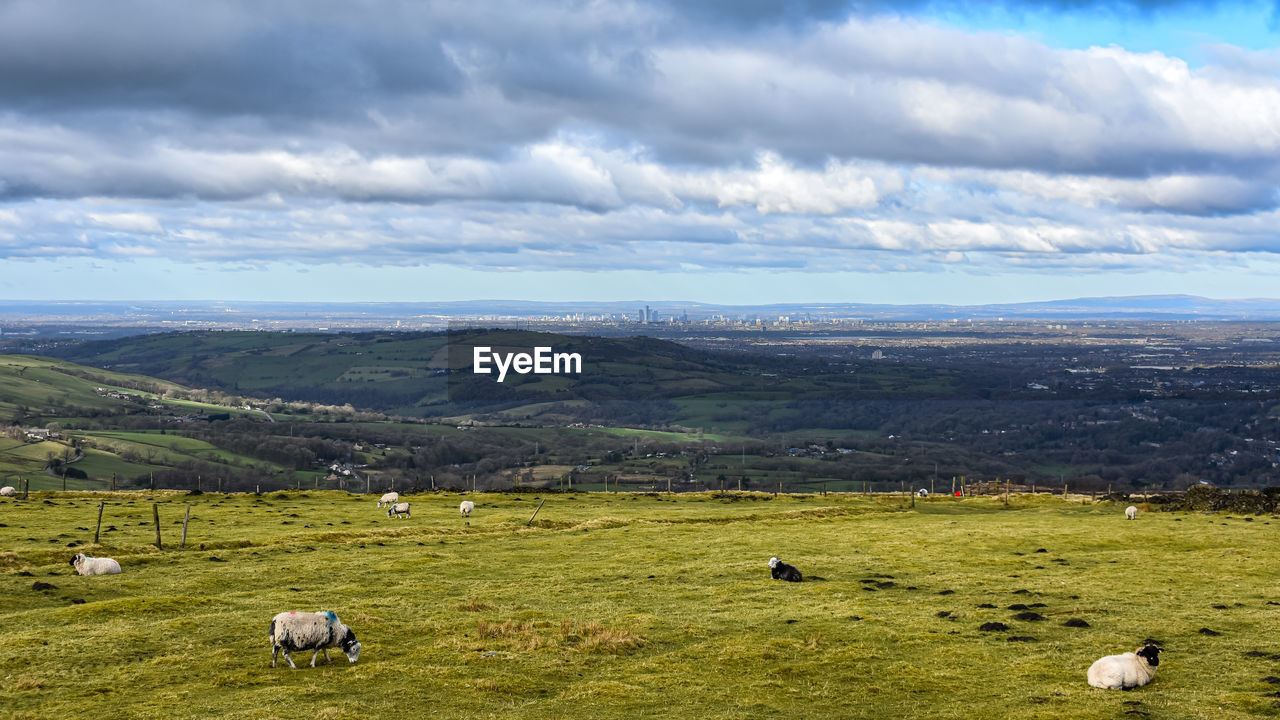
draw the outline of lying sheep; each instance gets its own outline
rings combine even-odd
[[[14,487],[10,486],[0,487],[0,496],[5,497],[13,497],[16,495],[16,491]]]
[[[1088,683],[1096,688],[1129,690],[1146,684],[1152,680],[1159,663],[1159,647],[1153,644],[1148,644],[1136,651],[1117,655],[1106,656],[1094,662],[1090,667],[1087,674]]]
[[[793,566],[781,561],[776,557],[772,557],[768,562],[771,572],[772,579],[793,582],[798,582],[802,581],[802,576],[799,570]]]
[[[389,507],[387,513],[387,517],[390,518],[394,516],[399,517],[409,517],[410,504],[406,502],[402,503],[397,503]]]
[[[1131,520],[1135,519],[1138,512],[1138,507],[1130,505],[1126,508],[1125,513],[1126,519]]]
[[[290,651],[314,649],[311,667],[315,667],[318,654],[324,651],[325,659],[329,662],[328,648],[339,647],[353,664],[357,661],[361,647],[352,630],[340,622],[336,614],[331,611],[313,613],[281,612],[272,619],[269,630],[269,640],[272,646],[272,667],[276,667],[277,654],[280,650],[291,668],[297,669],[290,656]]]
[[[475,504],[473,501],[465,500],[460,503],[460,512],[463,517],[469,517],[470,513],[474,510]]]
[[[399,502],[399,496],[397,492],[389,492],[384,494],[378,502],[379,509],[385,505],[393,505]]]
[[[78,552],[69,562],[74,567],[79,575],[85,576],[94,575],[121,574],[121,567],[116,560],[109,558],[96,558],[90,557]]]

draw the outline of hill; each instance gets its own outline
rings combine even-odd
[[[590,422],[660,426],[677,426],[736,431],[747,429],[741,418],[754,416],[761,426],[800,427],[805,421],[795,404],[819,398],[948,396],[956,391],[949,371],[868,363],[830,366],[823,362],[785,357],[712,352],[648,337],[600,338],[509,330],[468,330],[430,333],[383,332],[330,334],[209,331],[159,334],[84,343],[61,349],[61,356],[77,362],[150,375],[227,392],[366,408],[395,415],[437,418],[501,413],[506,420],[523,419],[542,423]],[[493,377],[470,373],[473,347],[484,345],[498,350],[546,346],[583,356],[581,374],[512,377],[499,385]]]
[[[131,479],[161,475],[163,487],[165,476],[183,468],[209,479],[212,488],[223,478],[252,474],[280,477],[296,469],[288,465],[245,455],[184,434],[201,434],[211,421],[239,419],[249,423],[270,424],[271,416],[260,410],[247,409],[243,400],[236,402],[154,377],[83,366],[57,359],[22,355],[0,355],[0,477],[7,477],[6,483],[29,482],[32,488],[104,488],[117,481],[122,487]]]

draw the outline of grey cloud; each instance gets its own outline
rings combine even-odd
[[[21,0],[0,5],[0,94],[7,106],[31,110],[126,106],[183,108],[204,114],[342,114],[386,96],[455,91],[461,84],[460,74],[443,52],[439,31],[423,18],[411,18],[408,26],[398,27],[377,8],[337,4],[165,3],[136,0],[108,3],[73,0]]]

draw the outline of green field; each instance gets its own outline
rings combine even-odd
[[[1273,677],[1280,674],[1280,641],[1274,637],[1280,591],[1273,559],[1280,548],[1277,518],[1145,512],[1129,523],[1116,505],[1015,496],[1010,510],[991,498],[931,499],[908,507],[901,498],[833,496],[476,495],[477,511],[468,521],[458,517],[456,493],[412,496],[413,518],[389,520],[370,497],[329,491],[262,495],[40,493],[27,500],[0,500],[0,708],[11,718],[358,718],[399,716],[452,718],[931,718],[1274,717]],[[266,623],[280,610],[335,610],[365,645],[355,666],[335,650],[328,665],[270,668]],[[1153,684],[1129,693],[1088,688],[1084,671],[1097,656],[1132,650],[1150,636],[1166,649]],[[119,559],[124,575],[74,577],[66,561],[77,550]],[[765,561],[774,554],[823,579],[797,584],[770,581]],[[106,501],[101,546],[89,546],[100,501]],[[152,503],[158,503],[165,550],[153,547]],[[191,504],[188,548],[178,551],[183,512]],[[1015,620],[1014,603],[1027,605],[1045,620]],[[1005,623],[1007,631],[981,631],[990,622]]]

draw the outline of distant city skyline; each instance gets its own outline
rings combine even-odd
[[[1222,299],[1273,297],[1280,272],[1280,16],[1275,2],[1179,0],[906,0],[677,3],[669,0],[529,4],[507,0],[286,4],[51,0],[0,4],[0,300],[436,301],[487,298],[545,301],[678,300],[729,304],[811,302],[987,304],[1095,296],[1182,293]]]

